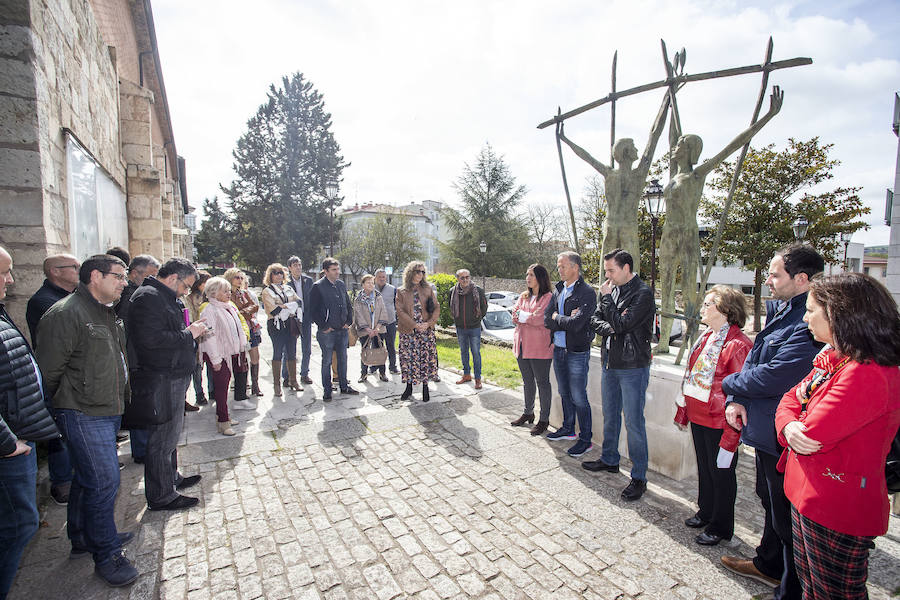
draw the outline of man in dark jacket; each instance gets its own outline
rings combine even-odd
[[[28,342],[9,316],[3,305],[7,286],[13,283],[11,255],[0,246],[0,491],[0,598],[5,598],[12,584],[24,549],[39,527],[39,515],[36,504],[37,454],[34,450],[34,442],[59,439],[59,433],[46,407],[40,373]]]
[[[752,560],[729,556],[722,557],[722,564],[733,572],[776,587],[774,597],[778,600],[800,598],[801,591],[793,560],[791,513],[790,504],[784,493],[784,476],[775,469],[783,448],[777,442],[773,415],[782,396],[811,371],[813,359],[823,345],[815,341],[802,320],[811,277],[823,271],[824,259],[811,246],[796,244],[779,251],[771,261],[766,282],[777,302],[767,302],[767,324],[758,335],[741,371],[725,377],[722,383],[723,392],[731,397],[726,406],[726,418],[731,426],[742,430],[742,442],[756,449],[756,490],[765,510],[765,520],[762,538]]]
[[[469,354],[471,350],[475,379],[475,389],[481,389],[481,322],[487,310],[487,300],[484,290],[472,282],[470,272],[466,269],[461,269],[456,272],[457,284],[450,289],[450,309],[454,320],[460,351],[463,370],[463,377],[455,383],[462,384],[472,380],[469,364]]]
[[[587,386],[592,342],[594,334],[589,325],[589,321],[596,308],[596,296],[594,291],[584,280],[581,274],[581,256],[574,252],[563,252],[558,256],[557,267],[561,281],[557,283],[544,315],[545,326],[552,332],[554,347],[553,365],[563,409],[563,424],[558,430],[545,436],[550,440],[578,440],[567,452],[574,457],[579,457],[592,449],[592,416],[587,394]],[[576,415],[579,427],[579,436],[575,432]]]
[[[325,275],[313,284],[310,294],[308,312],[317,326],[317,338],[322,354],[321,372],[324,392],[323,401],[332,400],[331,375],[332,352],[337,354],[337,368],[341,393],[355,395],[359,392],[349,386],[347,378],[347,359],[348,331],[352,321],[352,311],[349,306],[349,300],[345,284],[340,278],[340,264],[336,259],[328,257],[323,260],[322,267]]]
[[[301,353],[300,382],[305,385],[314,383],[309,376],[309,366],[311,354],[311,319],[307,316],[308,310],[310,293],[313,285],[313,279],[303,273],[301,258],[292,255],[288,260],[288,268],[290,272],[290,278],[288,283],[295,291],[300,302],[300,307],[297,314],[301,319]],[[282,366],[282,376],[286,387],[289,383],[289,373],[291,368],[296,368],[296,360],[293,366],[289,365],[289,361],[285,361]]]
[[[51,306],[74,291],[78,284],[80,263],[73,255],[67,254],[50,255],[44,260],[43,269],[46,278],[42,285],[27,303],[26,318],[33,346],[36,350],[37,330],[39,321]],[[62,439],[49,441],[47,460],[51,486],[50,493],[53,500],[58,504],[63,505],[67,504],[73,474],[73,470],[68,451]]]
[[[655,307],[652,291],[633,271],[634,265],[632,255],[617,248],[604,256],[604,270],[607,280],[601,285],[599,305],[592,319],[592,327],[603,338],[601,387],[604,429],[601,459],[594,461],[585,461],[581,467],[591,471],[619,472],[619,439],[623,411],[627,431],[628,453],[632,462],[631,481],[621,494],[623,500],[632,501],[639,499],[646,490],[646,474],[648,463],[648,449],[644,413],[651,359],[650,343]]]
[[[145,459],[145,495],[150,510],[178,510],[191,507],[199,503],[196,497],[182,496],[176,492],[196,484],[201,480],[200,474],[184,478],[177,470],[177,442],[182,430],[185,397],[195,365],[196,347],[195,339],[206,333],[207,327],[202,318],[186,327],[183,305],[179,298],[189,292],[198,274],[193,264],[184,258],[172,258],[161,267],[157,277],[148,277],[132,296],[126,327],[133,352],[129,356],[132,370],[139,370],[149,374],[165,374],[168,379],[168,388],[163,396],[171,405],[173,417],[169,422],[148,426],[147,453]]]
[[[124,327],[112,308],[125,286],[126,266],[120,259],[107,255],[96,255],[86,259],[79,272],[79,284],[74,293],[52,306],[41,320],[38,330],[37,358],[43,374],[46,394],[51,397],[56,421],[65,438],[75,473],[67,508],[67,531],[74,557],[93,554],[96,574],[113,587],[127,585],[138,579],[138,572],[122,553],[122,546],[133,537],[132,533],[118,533],[115,521],[115,503],[120,481],[116,436],[129,394]]]

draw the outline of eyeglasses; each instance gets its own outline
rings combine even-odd
[[[461,276],[457,279],[461,280],[465,280],[470,279],[470,276]]]
[[[415,270],[414,273],[425,275],[426,271],[424,270]]]
[[[103,273],[104,276],[109,275],[113,276],[119,280],[120,281],[125,281],[128,274],[124,273],[104,272]]]
[[[715,302],[710,302],[704,301],[702,304],[702,306],[707,308],[712,306],[716,306]]]

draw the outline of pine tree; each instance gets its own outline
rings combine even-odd
[[[233,257],[233,240],[228,218],[220,205],[218,198],[214,195],[213,199],[205,198],[203,202],[203,210],[206,217],[194,240],[194,245],[197,251],[197,256],[199,261],[213,264],[231,262]]]

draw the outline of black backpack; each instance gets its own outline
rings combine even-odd
[[[894,438],[886,458],[885,473],[887,488],[889,493],[900,493],[900,428]]]

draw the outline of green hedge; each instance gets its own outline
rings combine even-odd
[[[449,301],[450,303],[450,290],[457,282],[455,276],[449,274],[439,273],[428,276],[428,280],[435,284],[437,295],[441,310],[439,325],[443,327],[448,327],[453,325],[453,320],[450,310]]]

